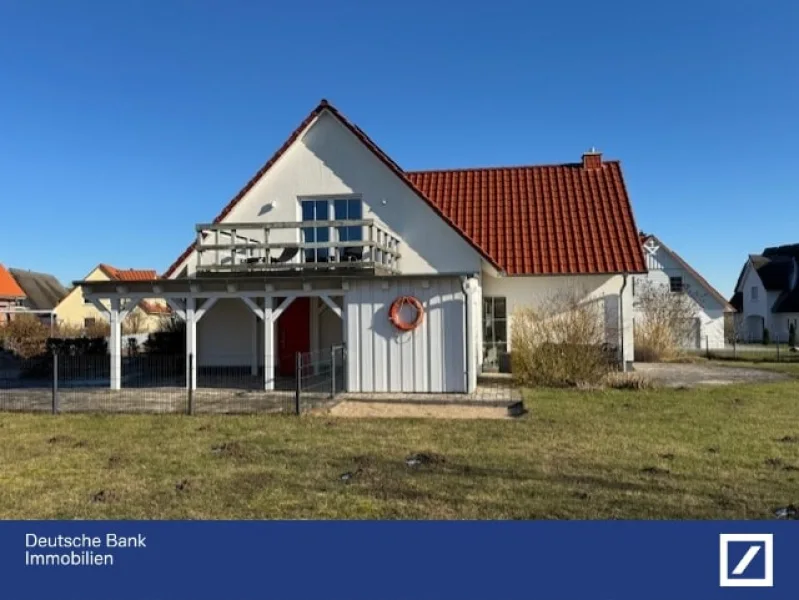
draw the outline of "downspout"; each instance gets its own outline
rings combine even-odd
[[[623,295],[627,286],[629,274],[628,272],[622,273],[623,281],[620,291],[619,298],[619,308],[620,330],[620,355],[622,370],[622,372],[627,372],[627,362],[625,359],[625,346],[624,339],[625,335],[624,320],[624,297]]]
[[[474,367],[473,359],[472,355],[473,351],[473,344],[474,326],[472,316],[473,311],[472,306],[473,293],[475,288],[473,278],[466,276],[461,276],[461,281],[462,289],[466,297],[465,302],[465,317],[466,323],[465,340],[466,368],[465,372],[466,378],[466,392],[470,393],[474,391],[474,386],[472,385],[473,375],[476,379],[476,374],[473,373]]]

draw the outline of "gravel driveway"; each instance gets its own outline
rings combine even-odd
[[[727,385],[736,383],[781,381],[790,378],[786,375],[779,373],[750,368],[742,368],[700,364],[664,363],[635,363],[634,370],[668,387],[692,387],[698,385]]]

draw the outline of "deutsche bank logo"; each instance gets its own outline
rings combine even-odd
[[[720,534],[719,538],[720,544],[720,587],[773,587],[773,534]]]

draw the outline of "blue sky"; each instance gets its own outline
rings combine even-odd
[[[573,162],[591,145],[622,162],[639,229],[655,233],[728,295],[746,255],[773,244],[799,242],[799,40],[799,4],[785,1],[628,2],[389,2],[95,1],[45,2],[6,0],[0,6],[0,263],[54,273],[66,283],[84,276],[96,263],[164,270],[194,236],[194,223],[211,220],[323,96],[328,98],[406,169]]]

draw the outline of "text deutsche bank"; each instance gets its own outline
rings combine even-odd
[[[140,534],[133,536],[120,536],[114,533],[107,533],[103,536],[90,536],[85,534],[73,536],[58,535],[54,536],[40,536],[29,532],[25,537],[25,566],[114,566],[114,552],[119,549],[135,549],[146,548],[146,537]],[[40,553],[30,549],[40,549]]]

